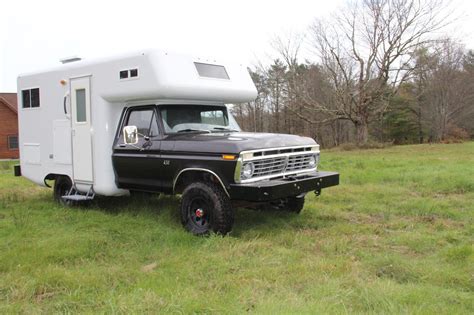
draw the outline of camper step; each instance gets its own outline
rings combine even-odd
[[[62,196],[63,201],[64,200],[77,201],[84,201],[93,200],[95,196],[95,193],[92,186],[91,186],[86,194],[82,193],[78,191],[75,185],[74,185],[69,191],[67,195]]]
[[[85,195],[81,195],[75,194],[77,195],[68,195],[62,196],[62,199],[65,200],[78,201],[82,201],[93,200],[94,198],[94,196]]]

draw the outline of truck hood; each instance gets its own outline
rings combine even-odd
[[[220,153],[230,153],[237,154],[242,151],[263,149],[284,147],[312,145],[317,144],[312,138],[286,134],[266,133],[233,132],[229,133],[210,133],[200,134],[192,133],[169,135],[164,141],[162,149],[168,149],[179,152]]]

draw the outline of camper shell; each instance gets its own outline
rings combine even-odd
[[[63,203],[92,199],[95,195],[110,196],[126,195],[134,191],[184,193],[192,182],[206,183],[213,187],[208,193],[217,193],[227,209],[222,211],[233,218],[230,201],[266,202],[304,195],[308,191],[320,192],[322,188],[338,184],[338,173],[318,172],[319,147],[313,139],[290,135],[242,133],[225,105],[253,101],[258,93],[244,64],[223,60],[195,57],[163,51],[145,51],[101,60],[84,61],[77,58],[65,61],[61,66],[46,71],[24,74],[18,77],[18,105],[21,175],[40,185],[48,185],[48,180],[55,180],[55,191]],[[199,235],[210,230],[225,233],[229,231],[229,217],[219,220],[213,213],[218,206],[209,204],[206,211],[191,201],[187,207],[191,209],[187,219],[201,222],[187,229]],[[130,125],[133,116],[144,117],[149,114],[156,130],[152,134]],[[207,119],[208,126],[215,126],[212,130],[193,129],[200,118]],[[127,142],[127,130],[133,130],[137,138],[134,143]],[[222,126],[212,124],[220,118],[223,122]],[[251,178],[242,179],[248,172],[252,172]],[[210,215],[204,228],[204,215]]]

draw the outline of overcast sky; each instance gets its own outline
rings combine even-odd
[[[20,73],[43,69],[59,64],[59,59],[76,55],[87,59],[149,48],[158,48],[206,56],[218,56],[253,64],[259,60],[266,61],[271,53],[270,40],[277,34],[305,31],[315,18],[327,15],[342,5],[345,0],[318,1],[302,0],[239,0],[235,1],[215,0],[193,0],[154,1],[130,0],[126,1],[84,0],[73,1],[37,0],[2,1],[0,21],[0,92],[16,92],[16,77]],[[449,33],[461,40],[470,48],[474,48],[474,1],[464,0],[454,0],[454,5],[463,15]]]

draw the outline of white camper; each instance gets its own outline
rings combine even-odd
[[[234,218],[233,208],[236,203],[260,207],[264,202],[271,207],[298,213],[302,210],[307,192],[314,191],[319,195],[321,189],[339,184],[339,173],[318,171],[319,145],[311,138],[293,135],[242,132],[225,104],[248,102],[255,99],[257,92],[245,65],[220,60],[196,58],[159,51],[149,51],[125,56],[88,62],[74,58],[66,60],[60,67],[41,72],[21,75],[18,79],[19,133],[21,165],[14,171],[39,184],[47,186],[47,180],[54,180],[54,198],[62,204],[69,205],[93,199],[95,195],[118,196],[136,192],[181,194],[180,214],[183,227],[195,234],[218,233],[225,234],[232,230]]]
[[[53,180],[62,175],[69,177],[75,185],[78,191],[87,192],[92,191],[99,195],[112,196],[127,194],[128,190],[117,188],[111,156],[114,139],[123,107],[145,104],[220,104],[251,101],[256,97],[256,89],[248,73],[246,66],[242,64],[212,59],[206,59],[159,51],[146,51],[133,54],[99,60],[83,61],[78,58],[63,61],[62,65],[45,71],[23,74],[18,77],[19,135],[20,143],[21,175],[38,184],[45,185],[47,179]]]

